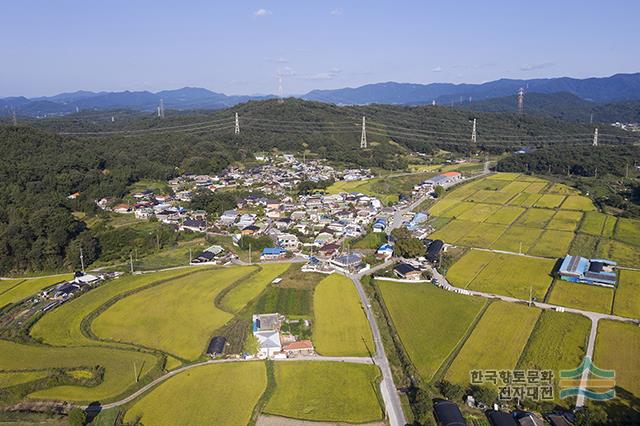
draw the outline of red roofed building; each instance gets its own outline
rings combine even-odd
[[[310,340],[300,340],[288,344],[283,347],[282,351],[288,355],[286,356],[306,355],[310,355],[314,353],[314,346]]]

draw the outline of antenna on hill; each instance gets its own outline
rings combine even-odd
[[[157,109],[157,114],[159,118],[164,118],[165,116],[164,105],[163,100],[161,97],[159,105]]]
[[[475,117],[473,120],[473,124],[471,137],[471,141],[474,146],[477,142],[477,135],[476,128],[477,120]]]
[[[519,114],[523,114],[524,102],[524,92],[525,94],[524,88],[520,88],[517,93],[517,109]]]
[[[278,75],[278,94],[279,98],[278,101],[279,103],[283,103],[284,101],[283,86],[282,81],[282,75]]]
[[[240,133],[240,129],[238,113],[236,111],[235,116],[235,129],[234,133],[235,135],[239,135]]]
[[[364,115],[362,118],[362,130],[361,137],[360,148],[367,148],[366,126],[366,118]]]
[[[593,141],[592,145],[595,147],[598,146],[598,128],[596,127],[594,132]]]

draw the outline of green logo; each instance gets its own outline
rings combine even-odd
[[[615,370],[603,370],[594,365],[590,357],[585,356],[580,364],[576,369],[570,370],[560,370],[559,378],[560,398],[566,398],[576,396],[582,396],[589,399],[596,400],[609,400],[615,398]]]

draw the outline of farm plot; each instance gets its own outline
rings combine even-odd
[[[510,204],[529,208],[533,206],[542,196],[542,194],[534,194],[536,193],[529,194],[525,193],[521,193],[515,197],[511,200]]]
[[[313,324],[313,330],[314,342],[316,349],[319,354],[330,356],[367,356],[369,349],[373,348],[373,342],[370,328],[363,311],[358,294],[351,280],[343,276],[334,274],[322,280],[317,286],[315,290],[313,307],[315,320]]]
[[[440,239],[446,242],[451,244],[456,243],[460,239],[466,235],[473,227],[477,226],[477,223],[469,222],[461,220],[453,220],[446,225],[432,234],[430,238],[435,239]]]
[[[602,231],[602,236],[608,238],[612,238],[614,234],[617,223],[617,219],[616,217],[611,215],[607,215]]]
[[[621,265],[625,266],[636,267],[640,266],[640,251],[637,247],[613,240],[601,239],[598,245],[598,257],[607,258],[616,261]]]
[[[536,243],[528,252],[528,254],[549,257],[562,257],[566,255],[575,235],[573,232],[566,231],[546,230],[540,237]]]
[[[577,190],[571,187],[564,184],[558,183],[554,183],[547,191],[548,193],[567,195],[577,194]]]
[[[512,181],[517,179],[520,175],[519,173],[504,172],[501,172],[494,174],[486,178],[489,180],[499,180]]]
[[[586,212],[583,219],[579,230],[584,233],[592,235],[599,236],[602,234],[603,227],[607,219],[608,215],[598,212]]]
[[[619,274],[619,282],[618,287],[616,290],[613,309],[613,313],[620,316],[632,318],[640,318],[640,272],[637,271],[621,270]]]
[[[547,209],[530,208],[517,219],[515,223],[519,225],[537,228],[544,228],[549,221],[551,220],[556,211]]]
[[[127,411],[124,418],[125,423],[137,420],[148,425],[161,424],[204,425],[206,424],[229,425],[248,424],[255,405],[266,387],[267,381],[265,366],[263,362],[236,362],[201,366],[181,373],[162,383],[140,399]]]
[[[564,203],[562,204],[561,209],[573,210],[588,211],[595,211],[596,209],[591,199],[587,197],[582,196],[578,195],[569,195],[566,199]]]
[[[517,181],[513,181],[506,185],[503,189],[502,187],[501,192],[507,193],[512,195],[516,194],[521,193],[531,185],[529,182]]]
[[[426,382],[431,381],[434,375],[460,342],[463,338],[484,304],[484,300],[441,290],[433,286],[419,285],[404,283],[377,282],[383,297],[385,306],[391,317],[393,324],[412,363]],[[486,253],[475,251],[471,253]]]
[[[501,225],[488,223],[479,223],[474,227],[463,237],[457,240],[457,244],[470,247],[475,247],[488,248],[496,241],[507,228],[505,225]]]
[[[555,213],[552,219],[547,226],[547,229],[558,230],[570,231],[574,231],[578,226],[582,218],[583,214],[577,211],[560,210]]]
[[[288,263],[275,263],[273,264],[266,264],[260,265],[260,270],[246,279],[241,281],[238,285],[231,289],[222,299],[222,304],[228,311],[237,312],[243,308],[248,302],[258,297],[271,282],[285,272],[292,265]]]
[[[88,401],[103,400],[116,397],[124,392],[135,384],[135,378],[132,365],[137,365],[139,377],[144,377],[157,363],[157,358],[151,354],[142,352],[107,348],[68,348],[21,344],[0,339],[0,371],[64,368],[80,368],[98,365],[104,367],[105,371],[103,381],[98,385],[91,387],[68,385],[55,387],[33,393],[30,397],[40,399],[51,399],[75,401]]]
[[[597,257],[597,246],[599,241],[598,237],[592,235],[577,233],[572,243],[569,251],[572,255],[576,255],[581,256],[588,258],[592,258]]]
[[[548,303],[563,306],[589,311],[598,312],[608,314],[610,313],[613,299],[613,289],[606,288],[587,284],[573,283],[557,279],[554,284]]]
[[[0,389],[26,383],[32,382],[38,380],[47,376],[49,372],[43,371],[30,371],[28,372],[0,372]]]
[[[260,297],[255,306],[256,313],[270,313],[277,312],[289,316],[302,316],[307,317],[311,316],[313,299],[313,290],[306,288],[282,288],[273,286],[269,286],[266,292]]]
[[[487,218],[486,222],[489,223],[508,225],[512,224],[526,209],[520,207],[514,206],[504,206],[488,218]]]
[[[601,320],[599,323],[595,346],[594,361],[599,368],[606,369],[612,369],[616,371],[616,386],[625,390],[637,396],[640,395],[640,358],[638,355],[640,352],[640,329],[634,325],[615,321]]]
[[[233,268],[204,271],[176,279],[129,296],[115,303],[95,319],[92,325],[93,332],[100,338],[141,345],[162,350],[169,354],[188,360],[195,360],[202,354],[209,339],[215,330],[224,325],[233,316],[215,307],[214,300],[218,293],[236,281],[244,278],[254,269],[251,267],[233,267]]]
[[[429,210],[430,215],[435,216],[442,216],[447,210],[461,202],[460,201],[447,198],[443,198],[445,199],[438,200]]]
[[[440,215],[446,217],[455,218],[459,216],[467,211],[473,207],[474,207],[474,203],[466,202],[459,202],[455,205]]]
[[[28,278],[16,283],[12,286],[6,288],[4,292],[0,293],[0,308],[10,304],[13,304],[38,293],[42,290],[57,283],[72,279],[72,274],[64,274],[55,276],[36,278]]]
[[[124,293],[152,284],[157,283],[191,273],[187,268],[133,276],[129,275],[106,283],[88,292],[81,297],[70,301],[43,316],[31,329],[30,334],[33,338],[50,345],[59,346],[90,345],[99,345],[103,343],[86,337],[81,330],[82,320],[110,300]]]
[[[552,281],[551,273],[555,263],[553,260],[532,258],[514,255],[501,254],[497,254],[490,262],[471,282],[468,286],[469,289],[496,294],[504,295],[529,300],[530,293],[540,301],[544,298]]]
[[[507,229],[491,247],[493,249],[508,251],[516,253],[522,252],[523,253],[527,253],[531,249],[544,230],[514,225],[513,225]]]
[[[446,274],[447,280],[451,282],[454,286],[459,287],[466,288],[471,281],[475,278],[477,274],[481,271],[492,261],[495,256],[495,253],[478,250],[471,250],[450,267]]]
[[[482,317],[447,371],[445,378],[453,383],[465,384],[469,383],[471,370],[492,369],[514,369],[540,314],[540,310],[522,305],[499,301],[491,303]]]
[[[473,222],[483,222],[490,216],[499,210],[501,206],[493,204],[485,204],[477,203],[471,208],[458,216],[459,219],[468,221]]]
[[[578,314],[560,313],[554,311],[544,310],[541,315],[529,339],[527,346],[518,363],[518,369],[552,370],[556,372],[561,369],[571,369],[580,364],[584,355],[591,324],[588,318]],[[555,396],[559,391],[556,387]]]
[[[373,365],[332,362],[301,362],[289,363],[281,362],[274,365],[276,386],[263,411],[268,414],[306,420],[334,422],[362,423],[380,420],[384,417],[377,393],[379,377],[379,369]]]
[[[615,231],[615,239],[626,243],[631,245],[640,246],[640,221],[632,219],[624,218],[619,218],[617,224]]]
[[[523,190],[523,192],[527,193],[534,194],[542,193],[545,188],[547,187],[548,183],[545,181],[537,181],[532,183]]]
[[[565,195],[551,194],[544,194],[534,203],[534,207],[552,209],[556,208],[561,205],[565,198]]]
[[[475,192],[465,199],[465,201],[470,202],[477,203],[482,202],[488,197],[494,193],[495,193],[495,191],[487,190],[480,190],[476,192]]]

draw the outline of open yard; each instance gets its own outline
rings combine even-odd
[[[616,374],[616,387],[624,390],[633,394],[637,397],[640,396],[640,355],[640,328],[632,324],[613,321],[601,320],[599,323],[595,347],[594,360],[595,364],[600,368],[604,369],[615,370]]]
[[[124,417],[124,422],[132,422],[136,420],[149,425],[172,424],[179,425],[227,425],[231,426],[248,424],[255,405],[266,388],[267,380],[264,362],[241,362],[201,366],[179,374],[167,380],[135,402]]]
[[[540,310],[521,305],[497,301],[491,304],[482,317],[447,371],[445,378],[453,383],[467,384],[470,380],[470,371],[477,369],[514,369],[540,314]]]
[[[276,362],[274,366],[276,386],[263,411],[268,414],[306,420],[336,422],[361,423],[381,420],[384,416],[378,394],[379,369],[373,365],[332,362]]]
[[[640,272],[636,271],[623,270],[619,272],[619,282],[618,287],[616,290],[613,309],[613,314],[630,318],[640,318]]]
[[[613,289],[606,288],[587,284],[573,283],[557,279],[554,284],[548,303],[584,310],[609,314],[611,310],[613,298]]]
[[[197,272],[136,293],[118,301],[97,317],[92,324],[92,329],[99,338],[136,344],[161,350],[169,354],[188,360],[195,360],[203,353],[208,342],[215,330],[223,326],[233,316],[214,305],[214,299],[218,293],[235,282],[248,276],[256,268],[252,267],[234,267],[223,269]]]
[[[371,331],[355,287],[351,280],[341,275],[333,274],[322,280],[316,287],[313,306],[314,312],[313,334],[315,347],[318,353],[322,355],[333,356],[368,356],[370,351],[374,351]]]
[[[391,317],[393,324],[412,363],[426,382],[431,381],[434,375],[464,337],[486,301],[480,299],[448,292],[430,285],[386,282],[381,281],[377,283],[383,296],[384,303]]]

